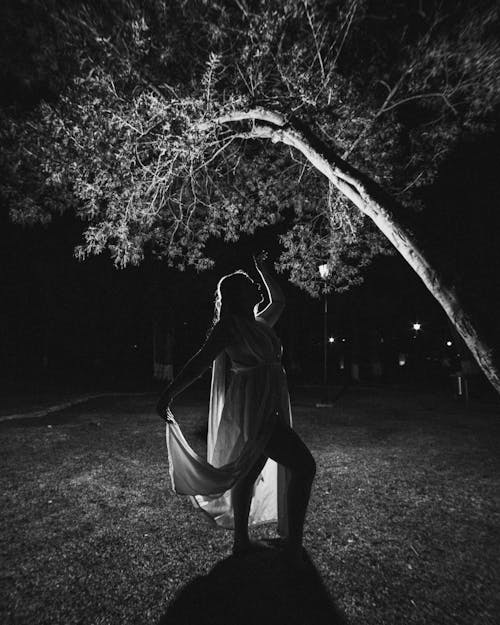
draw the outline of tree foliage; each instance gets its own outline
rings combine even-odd
[[[316,265],[328,261],[332,270],[326,289],[342,290],[361,280],[363,268],[378,254],[388,253],[388,245],[373,225],[296,153],[247,138],[253,121],[243,120],[238,124],[210,126],[211,119],[257,107],[275,110],[301,123],[394,195],[407,215],[424,208],[421,191],[431,185],[440,165],[462,136],[487,132],[494,124],[499,100],[500,46],[497,39],[498,11],[493,2],[442,2],[427,0],[417,3],[359,0],[238,0],[233,3],[192,0],[119,0],[70,4],[50,0],[35,0],[26,18],[26,2],[18,2],[5,10],[2,54],[7,60],[5,82],[13,86],[1,111],[3,193],[13,219],[23,223],[50,220],[52,215],[71,209],[86,223],[84,239],[75,252],[81,258],[108,250],[117,266],[140,262],[148,249],[178,268],[208,269],[214,262],[206,253],[206,243],[214,237],[230,241],[270,224],[283,223],[278,268],[289,273],[291,281],[315,295],[322,287]]]

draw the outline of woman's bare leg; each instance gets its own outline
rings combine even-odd
[[[287,548],[293,555],[298,557],[302,549],[302,545],[304,522],[312,485],[316,471],[316,463],[309,450],[295,431],[289,426],[278,424],[275,429],[265,449],[264,453],[278,463],[290,469],[291,473],[287,494],[288,520],[289,534],[287,538]]]
[[[246,476],[235,485],[232,490],[232,502],[234,514],[234,528],[235,530],[233,551],[243,550],[250,545],[248,530],[248,518],[250,510],[253,486],[258,476],[262,470],[267,460],[267,456],[262,455]]]
[[[244,478],[235,485],[232,490],[232,501],[234,513],[234,524],[235,530],[233,551],[243,550],[250,545],[248,530],[248,519],[251,503],[251,498],[253,486],[265,463],[268,456],[278,463],[290,469],[291,473],[287,494],[288,520],[289,534],[287,538],[287,548],[293,558],[301,553],[304,522],[312,485],[316,471],[316,464],[312,455],[298,435],[291,427],[283,425],[276,425],[274,432],[264,450],[264,454]]]

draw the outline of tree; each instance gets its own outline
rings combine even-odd
[[[362,269],[378,254],[390,252],[390,242],[418,274],[441,305],[498,392],[500,380],[496,354],[460,298],[449,268],[442,268],[415,231],[416,215],[425,214],[424,193],[432,184],[441,163],[464,136],[492,132],[499,100],[500,51],[497,39],[498,12],[493,2],[451,3],[424,0],[418,4],[360,0],[329,2],[311,0],[212,2],[116,0],[102,8],[99,2],[69,8],[54,2],[37,2],[31,43],[38,53],[33,62],[11,64],[18,85],[33,77],[45,87],[43,101],[25,111],[5,106],[1,123],[5,146],[3,193],[15,221],[49,220],[51,215],[72,207],[87,224],[84,243],[75,250],[79,258],[108,249],[117,265],[140,262],[148,248],[182,270],[189,264],[202,271],[214,262],[206,254],[207,243],[215,236],[231,241],[262,226],[284,222],[279,269],[288,272],[291,280],[316,296],[320,291],[317,262],[328,262],[332,270],[327,289],[343,290],[362,279]],[[23,18],[13,9],[4,21],[15,33]],[[14,54],[13,37],[4,38],[5,54]]]

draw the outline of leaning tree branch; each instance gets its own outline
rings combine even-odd
[[[291,128],[274,129],[270,127],[258,125],[246,133],[240,133],[239,137],[250,139],[254,138],[269,139],[274,143],[280,142],[299,150],[309,161],[313,166],[321,172],[343,193],[361,210],[365,213],[364,201],[362,195],[358,190],[359,182],[342,168],[335,165],[325,156],[319,152],[311,148],[310,144],[299,131]]]
[[[248,120],[265,122],[280,127],[287,125],[287,118],[280,113],[259,107],[250,109],[232,112],[197,124],[198,131],[207,131],[223,124],[225,124]]]
[[[451,320],[492,385],[500,394],[500,370],[492,346],[483,338],[462,304],[453,284],[447,284],[443,278],[433,265],[413,233],[401,221],[399,207],[396,201],[387,194],[380,185],[352,166],[315,138],[307,136],[290,122],[281,114],[261,108],[231,112],[214,120],[198,125],[199,130],[211,130],[219,125],[248,120],[265,124],[255,124],[250,130],[234,133],[244,139],[270,139],[274,144],[279,142],[299,150],[317,170],[322,173],[371,220],[388,239],[417,274]]]
[[[204,131],[216,128],[218,126],[248,120],[265,122],[266,125],[256,125],[251,129],[247,131],[236,133],[237,138],[250,139],[269,139],[274,143],[283,143],[300,151],[312,164],[335,184],[339,179],[349,186],[339,189],[344,193],[348,190],[350,199],[362,210],[363,195],[364,189],[358,177],[351,174],[348,164],[338,157],[325,154],[312,147],[307,137],[298,129],[291,124],[282,114],[262,108],[255,108],[226,114],[205,122],[197,123],[197,130]]]

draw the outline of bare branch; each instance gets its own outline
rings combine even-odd
[[[222,145],[210,158],[192,172],[193,174],[195,173],[204,167],[205,167],[210,163],[225,149],[237,138],[236,136],[232,136],[229,140]]]
[[[383,112],[386,112],[395,108],[405,103],[415,100],[419,99],[432,98],[436,97],[441,98],[450,109],[457,115],[458,113],[456,109],[450,102],[446,95],[442,93],[437,92],[437,93],[418,94],[404,98],[400,100],[385,108]]]
[[[347,168],[341,168],[342,161],[338,159],[339,163],[333,163],[323,155],[314,149],[306,139],[302,136],[300,132],[292,128],[282,128],[278,129],[267,126],[256,126],[249,131],[240,133],[234,136],[244,139],[250,139],[265,138],[269,139],[274,143],[280,142],[295,148],[299,150],[311,163],[316,168],[335,184],[339,190],[343,193],[359,208],[364,212],[365,204],[364,196],[365,191],[361,183],[346,171]]]
[[[205,131],[211,129],[215,126],[228,123],[247,120],[257,120],[272,124],[281,127],[285,126],[287,122],[286,117],[277,112],[258,107],[258,108],[240,111],[235,111],[207,121],[198,123],[196,127],[201,131]]]
[[[394,194],[399,195],[400,195],[405,193],[418,182],[419,179],[423,176],[424,172],[420,172],[413,180],[402,189]]]
[[[255,91],[252,84],[251,86],[246,79],[238,63],[236,65],[237,70],[245,85],[250,95],[254,96],[255,92]]]
[[[352,7],[350,11],[350,14],[345,32],[333,62],[333,66],[335,67],[337,63],[339,57],[348,35],[353,19],[357,9],[357,0],[354,0]]]
[[[380,82],[388,88],[389,92],[384,101],[370,122],[365,127],[347,150],[343,153],[342,158],[348,158],[360,142],[367,134],[375,122],[382,114],[388,110],[387,105],[397,92],[409,70],[406,70],[400,77],[392,89],[390,87],[386,82],[382,81]]]
[[[235,0],[236,3],[242,12],[245,16],[247,19],[249,14],[248,9],[241,0]]]
[[[307,0],[303,0],[304,7],[308,21],[313,37],[315,45],[316,51],[316,57],[320,65],[321,75],[324,82],[325,77],[325,70],[323,61],[318,41],[307,3]]]

